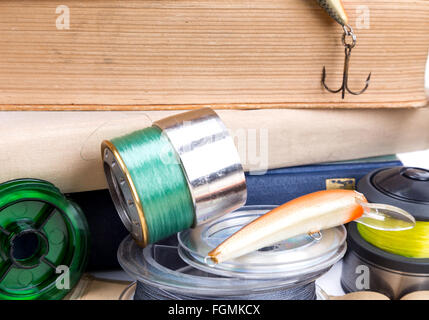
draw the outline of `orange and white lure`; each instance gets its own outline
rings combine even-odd
[[[301,234],[313,234],[323,230],[344,224],[354,220],[374,228],[384,230],[403,230],[413,228],[416,222],[411,215],[402,209],[392,206],[380,204],[369,204],[363,194],[351,190],[327,190],[313,193],[303,196],[286,203],[263,215],[238,231],[209,253],[207,259],[216,264],[244,255],[248,253],[274,244]]]

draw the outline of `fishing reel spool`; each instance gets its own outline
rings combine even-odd
[[[423,233],[421,238],[414,234],[421,229],[428,230],[429,224],[429,170],[419,168],[403,167],[395,167],[373,171],[360,180],[357,187],[358,191],[364,193],[369,202],[383,203],[395,206],[407,211],[414,216],[417,223],[415,228],[407,231],[408,238],[406,243],[410,246],[409,250],[404,251],[404,243],[401,243],[401,231],[391,235],[388,240],[382,231],[367,232],[355,223],[350,223],[348,227],[348,245],[349,249],[344,259],[341,282],[344,290],[350,292],[365,290],[370,290],[382,293],[393,299],[398,299],[411,292],[429,289],[429,257],[424,255],[429,246],[429,237]],[[367,277],[362,277],[362,272],[367,272]],[[413,257],[423,255],[423,258]],[[362,279],[368,280],[362,283]]]
[[[61,299],[66,296],[80,278],[86,265],[89,242],[89,234],[85,216],[75,204],[65,198],[55,186],[48,182],[34,179],[19,179],[0,184],[0,299],[14,300],[52,299]]]
[[[343,226],[321,231],[322,237],[318,240],[308,235],[302,235],[218,265],[212,266],[206,263],[207,253],[240,228],[274,208],[270,206],[248,206],[191,229],[180,232],[174,241],[147,245],[144,249],[140,247],[129,237],[123,240],[118,251],[118,259],[122,267],[137,283],[141,287],[136,298],[157,300],[166,298],[175,299],[271,299],[277,300],[300,299],[325,299],[326,297],[320,289],[315,286],[315,280],[325,273],[338,261],[342,258],[346,250],[345,239],[347,235]],[[130,296],[129,289],[126,296]]]
[[[190,193],[189,208],[180,213],[176,210],[173,203],[169,204],[166,196],[157,194],[160,209],[153,210],[152,217],[148,218],[149,198],[148,194],[152,191],[142,192],[137,185],[149,180],[153,181],[157,180],[159,189],[169,190],[173,187],[167,186],[167,181],[159,181],[159,176],[154,176],[151,168],[135,159],[135,168],[131,168],[130,161],[125,158],[125,153],[120,151],[118,145],[125,143],[116,139],[109,141],[104,141],[102,145],[102,155],[105,173],[113,201],[123,223],[140,246],[145,246],[160,239],[151,239],[159,225],[149,225],[148,221],[154,221],[157,216],[166,215],[165,206],[170,205],[171,215],[162,219],[172,221],[181,214],[186,215],[185,222],[169,231],[164,237],[222,215],[244,205],[247,195],[244,172],[234,143],[222,121],[213,110],[206,108],[180,114],[160,120],[154,123],[152,129],[161,130],[161,138],[167,138],[169,145],[164,147],[171,147],[179,164],[178,169],[184,177],[187,190],[182,190]],[[138,152],[149,152],[145,145],[137,142],[133,150],[133,156],[138,157]],[[161,170],[172,164],[158,159],[155,165]],[[140,174],[138,178],[132,173],[138,170]],[[168,191],[170,195],[177,191]],[[154,153],[163,151],[156,149]],[[130,142],[129,138],[126,143]]]

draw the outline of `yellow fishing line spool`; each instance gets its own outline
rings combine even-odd
[[[417,221],[415,226],[413,229],[402,231],[383,231],[370,228],[360,224],[357,225],[358,230],[363,239],[364,239],[371,244],[387,252],[410,258],[429,258],[429,222]]]
[[[368,183],[360,182],[358,186],[372,202],[383,200],[382,203],[395,205],[411,213],[416,218],[416,225],[413,229],[402,231],[383,231],[369,228],[363,225],[357,226],[359,234],[368,242],[378,248],[390,253],[410,258],[429,258],[429,221],[424,221],[429,219],[429,171],[418,168],[397,168],[376,173]],[[367,190],[368,186],[373,186],[375,190]]]
[[[357,190],[365,195],[369,202],[386,204],[398,207],[412,214],[416,221],[415,228],[403,231],[384,231],[371,229],[361,224],[349,223],[347,236],[348,250],[343,261],[341,281],[343,289],[347,292],[370,290],[382,293],[393,299],[398,299],[409,293],[424,290],[429,290],[429,170],[409,167],[395,167],[376,170],[363,177],[358,183]]]

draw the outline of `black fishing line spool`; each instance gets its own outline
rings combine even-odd
[[[379,247],[365,240],[360,232],[356,223],[350,223],[348,227],[348,250],[343,261],[343,266],[341,280],[342,287],[346,293],[365,290],[376,291],[386,295],[393,299],[399,299],[405,295],[414,291],[429,290],[429,258],[418,258],[406,256],[384,250],[389,247],[395,248],[396,243],[392,241],[386,242],[387,237],[367,239],[383,243],[383,247]],[[357,189],[365,195],[369,202],[383,203],[396,206],[410,212],[415,218],[420,229],[426,228],[429,220],[429,170],[409,167],[393,167],[373,171],[359,181]],[[410,252],[417,251],[420,246],[421,251],[428,251],[423,241],[417,242],[413,245],[413,237],[406,242],[413,246]],[[412,228],[409,232],[413,232]]]

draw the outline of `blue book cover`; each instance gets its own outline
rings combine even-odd
[[[375,169],[396,166],[400,166],[403,164],[394,156],[387,156],[373,158],[341,162],[322,164],[291,167],[269,170],[264,175],[253,175],[246,172],[246,180],[248,192],[247,205],[279,205],[298,197],[313,192],[328,189],[354,189],[359,179]]]

